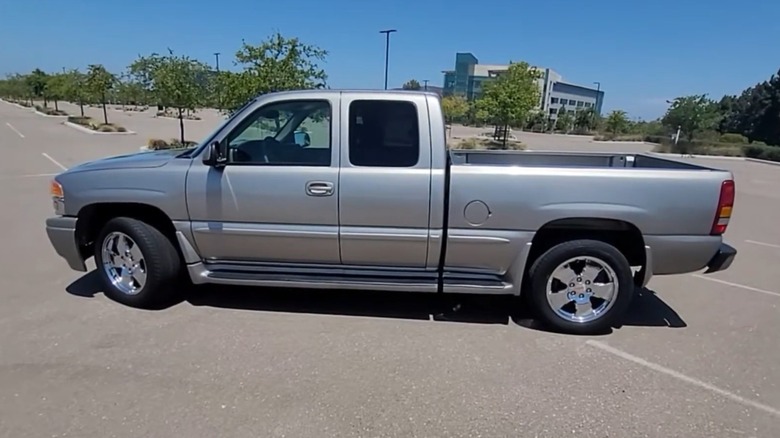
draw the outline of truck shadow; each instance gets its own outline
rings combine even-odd
[[[516,297],[475,295],[447,295],[362,291],[340,291],[324,290],[209,286],[191,286],[180,291],[178,300],[161,306],[159,310],[186,302],[194,306],[203,306],[228,309],[276,312],[404,319],[483,324],[516,324],[530,329],[548,331]],[[679,328],[687,326],[683,319],[653,291],[646,288],[637,293],[622,326],[668,327]],[[92,271],[73,282],[65,289],[72,295],[91,298],[104,291],[96,272]]]

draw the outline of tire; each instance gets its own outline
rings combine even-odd
[[[630,265],[624,255],[613,246],[601,241],[584,239],[569,241],[555,245],[536,259],[529,270],[529,300],[535,314],[545,323],[556,331],[579,335],[598,334],[606,332],[623,318],[630,304],[635,288]]]
[[[132,307],[150,309],[157,308],[173,298],[182,267],[181,259],[173,243],[158,229],[144,222],[129,217],[118,217],[108,221],[100,232],[94,246],[94,252],[97,270],[104,285],[105,295],[113,300]],[[119,276],[128,271],[116,269],[120,265],[123,270],[125,265],[133,270],[131,275]],[[120,252],[125,253],[125,258],[109,256]]]

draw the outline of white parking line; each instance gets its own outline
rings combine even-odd
[[[67,167],[66,167],[50,156],[46,153],[42,153],[43,156],[59,167],[63,170],[67,170]]]
[[[12,125],[10,123],[6,122],[6,125],[17,134],[22,138],[25,138],[25,136]]]
[[[726,390],[692,377],[686,375],[658,364],[651,362],[618,349],[600,341],[591,340],[587,340],[586,344],[599,349],[605,352],[666,375],[707,390],[744,405],[752,407],[778,417],[780,417],[780,410],[753,400],[751,400]]]
[[[780,293],[761,289],[745,285],[730,282],[698,274],[693,274],[693,276],[697,278],[722,284],[733,287],[740,288],[751,291],[765,294],[780,297]]]
[[[774,248],[780,249],[780,245],[763,242],[750,240],[745,240],[746,243],[750,243],[756,245]]]

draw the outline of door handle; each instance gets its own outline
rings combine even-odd
[[[311,181],[306,184],[306,192],[308,196],[331,196],[334,191],[334,187],[333,183],[329,182],[317,181]]]

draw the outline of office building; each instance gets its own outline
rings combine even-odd
[[[567,112],[574,112],[595,107],[596,112],[601,115],[604,94],[601,90],[565,82],[560,74],[550,68],[533,67],[542,74],[538,82],[540,90],[540,98],[538,108],[555,119],[564,106]],[[508,69],[509,65],[480,64],[477,58],[472,53],[456,53],[455,69],[444,71],[443,95],[459,95],[471,100],[478,98],[481,94],[485,83],[492,80]]]

